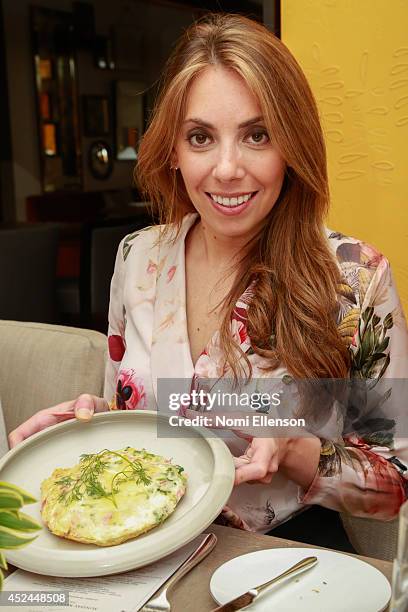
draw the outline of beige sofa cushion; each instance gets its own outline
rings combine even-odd
[[[89,393],[101,396],[103,392],[104,370],[107,346],[107,337],[96,331],[46,324],[0,320],[0,395],[6,429],[8,433],[37,411],[76,397],[82,393]]]

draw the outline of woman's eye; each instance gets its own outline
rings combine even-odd
[[[188,138],[188,140],[192,146],[204,146],[208,144],[208,140],[209,138],[207,134],[201,133],[194,133],[196,134],[191,134]]]
[[[257,144],[265,144],[269,142],[269,137],[266,131],[262,130],[257,130],[259,131],[252,132],[249,136],[248,138],[252,140],[252,143]]]
[[[209,145],[211,141],[211,138],[208,134],[199,132],[188,135],[187,138],[188,142],[194,147],[203,147]],[[252,132],[246,136],[246,140],[252,144],[259,145],[266,144],[269,142],[269,138],[268,133],[264,130],[257,130]]]

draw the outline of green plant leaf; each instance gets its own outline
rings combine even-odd
[[[41,525],[39,525],[36,521],[26,514],[22,513],[16,514],[17,513],[0,510],[0,526],[2,526],[19,531],[35,531],[41,529]]]
[[[362,313],[362,320],[366,323],[370,320],[374,312],[374,308],[372,307],[367,307]]]
[[[1,481],[0,482],[0,493],[3,489],[5,490],[9,490],[13,491],[17,493],[22,497],[24,505],[25,504],[29,504],[34,503],[38,500],[37,499],[23,489],[17,486],[7,482]]]
[[[382,352],[386,351],[385,350],[388,346],[390,339],[389,337],[385,337],[382,342],[378,345],[377,350],[377,351]]]
[[[7,510],[16,510],[20,509],[23,505],[23,499],[21,495],[14,491],[4,489],[0,489],[0,510],[6,509]]]
[[[378,315],[374,314],[372,320],[373,327],[376,327],[381,320],[381,319]]]
[[[383,324],[384,328],[387,330],[392,328],[393,326],[393,318],[392,313],[389,313],[385,318]]]
[[[383,432],[390,430],[394,428],[396,423],[394,419],[388,419],[384,417],[380,417],[376,418],[372,418],[365,421],[365,425],[369,433]]]
[[[372,432],[374,433],[367,434],[363,436],[363,440],[368,444],[374,446],[379,446],[388,447],[389,449],[393,449],[393,434],[389,432]]]
[[[29,543],[33,541],[37,536],[33,538],[28,538],[20,535],[16,532],[6,527],[0,526],[0,550],[5,549],[14,549],[21,548],[25,546]]]
[[[5,557],[3,553],[0,552],[0,568],[5,569],[7,570],[8,568],[7,562]]]
[[[4,576],[2,571],[0,568],[0,591],[2,591],[3,587]]]
[[[377,377],[379,379],[382,377],[386,370],[390,362],[390,356],[391,355],[387,354],[383,365],[381,370]]]
[[[367,344],[366,347],[368,355],[369,356],[372,354],[375,349],[376,340],[374,331],[373,331],[372,327],[371,327],[367,329],[366,336],[367,341],[366,339]]]
[[[384,353],[375,352],[371,357],[372,362],[378,361],[385,358],[386,356],[386,354]]]

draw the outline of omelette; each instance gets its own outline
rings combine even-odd
[[[109,546],[119,544],[148,531],[159,525],[173,513],[178,503],[185,493],[187,480],[183,467],[173,464],[170,460],[142,449],[127,447],[117,451],[105,449],[95,454],[82,455],[78,464],[70,468],[58,468],[41,484],[41,516],[51,532],[60,537],[101,546]]]

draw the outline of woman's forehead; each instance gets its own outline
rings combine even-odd
[[[236,71],[220,66],[210,66],[196,76],[190,86],[187,94],[183,122],[199,119],[203,123],[213,123],[218,120],[224,122],[228,119],[230,124],[233,120],[237,125],[245,121],[262,115],[260,105],[245,81]]]

